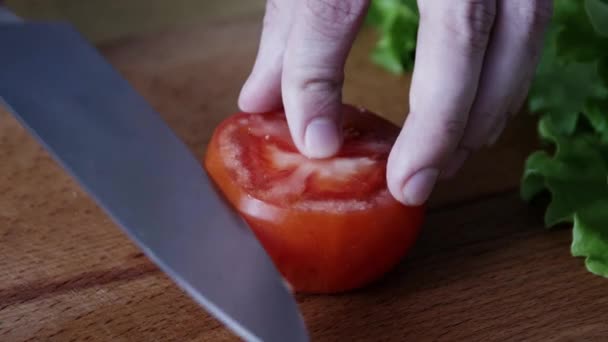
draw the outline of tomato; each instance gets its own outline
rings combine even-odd
[[[396,201],[390,194],[386,185],[386,163],[390,149],[399,132],[398,127],[371,112],[344,104],[344,145],[336,156],[326,159],[309,159],[298,152],[291,139],[284,113],[279,111],[260,114],[236,113],[222,122],[215,130],[207,150],[204,165],[210,176],[227,199],[237,210],[249,225],[282,274],[296,292],[319,293],[335,293],[362,287],[376,280],[394,267],[406,254],[417,238],[423,219],[424,207],[407,207]]]

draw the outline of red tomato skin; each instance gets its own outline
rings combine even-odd
[[[424,206],[408,207],[391,198],[381,204],[368,209],[346,212],[325,212],[279,207],[252,197],[234,182],[219,153],[218,132],[229,122],[230,117],[218,126],[208,146],[204,162],[204,166],[209,175],[229,202],[240,214],[248,224],[285,279],[289,282],[295,292],[327,294],[343,292],[363,287],[377,280],[397,265],[412,247],[418,237],[424,218]]]

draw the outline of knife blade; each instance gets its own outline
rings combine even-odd
[[[309,337],[297,304],[285,285],[278,271],[252,232],[222,197],[208,177],[200,162],[166,124],[160,116],[73,26],[59,22],[24,22],[0,24],[0,98],[9,110],[49,153],[80,185],[138,247],[193,299],[237,335],[248,341],[307,341]]]

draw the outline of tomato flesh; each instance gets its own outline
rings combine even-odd
[[[298,152],[291,139],[284,113],[280,111],[261,114],[238,113],[225,120],[216,128],[208,148],[204,163],[208,173],[229,201],[245,219],[292,288],[298,292],[333,293],[361,287],[377,279],[396,265],[414,243],[422,224],[424,207],[410,207],[402,205],[391,196],[386,186],[386,163],[391,147],[399,132],[398,127],[368,111],[344,105],[344,144],[336,156],[325,159],[309,159]]]

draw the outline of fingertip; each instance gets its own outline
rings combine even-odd
[[[401,172],[403,172],[403,168],[401,164],[402,161],[399,157],[400,152],[399,139],[397,141],[393,147],[389,155],[386,168],[387,168],[386,175],[387,188],[394,199],[404,204],[405,203],[401,189],[404,183],[401,176]],[[403,131],[400,133],[403,134]]]
[[[237,100],[238,106],[241,111],[252,113],[262,113],[280,108],[282,104],[280,86],[280,77],[271,74],[265,75],[261,78],[257,75],[252,73],[242,87]]]
[[[243,86],[240,91],[237,102],[240,110],[246,112],[251,112],[255,111],[255,107],[252,103],[250,94],[249,85],[251,82],[251,76],[250,76],[243,85]]]
[[[403,196],[403,192],[401,191],[401,187],[397,186],[393,186],[389,182],[388,187],[389,192],[393,198],[394,199],[400,203],[404,205],[408,205],[407,204]]]
[[[260,113],[274,110],[280,108],[282,104],[281,95],[281,78],[285,48],[291,24],[292,8],[293,4],[289,1],[282,2],[268,1],[266,9],[263,27],[258,50],[253,66],[239,93],[237,103],[241,111],[253,113]]]
[[[415,172],[410,178],[409,176],[401,190],[401,197],[404,204],[410,206],[419,206],[424,204],[429,198],[434,188],[439,176],[440,172],[438,169],[430,167]]]
[[[304,154],[311,158],[319,159],[328,158],[336,154],[340,149],[342,142],[342,135],[335,121],[325,117],[320,117],[312,120],[306,127],[304,137]]]
[[[411,136],[412,130],[411,123],[405,125],[395,143],[388,159],[387,168],[387,185],[390,192],[394,199],[406,206],[419,206],[423,205],[427,202],[431,195],[441,174],[441,168],[437,165],[441,165],[436,158],[429,158],[432,153],[427,150],[419,148],[412,148],[413,144],[409,141],[422,141],[418,139],[411,140],[416,136]]]
[[[419,171],[408,177],[406,176],[405,180],[398,180],[387,183],[389,191],[395,200],[406,206],[420,206],[425,204],[430,197],[435,187],[440,175],[440,170],[433,168],[427,168]],[[388,178],[398,179],[402,179],[402,176],[389,175]]]

